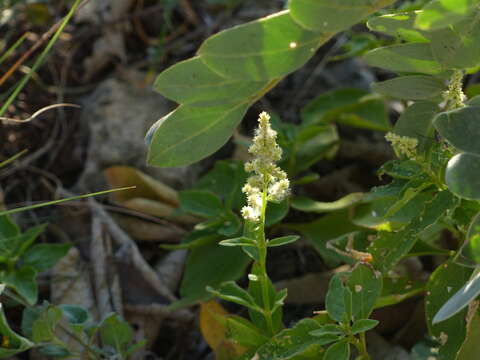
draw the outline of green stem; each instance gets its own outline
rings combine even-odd
[[[267,249],[267,245],[265,235],[265,220],[267,200],[267,186],[265,185],[263,189],[262,196],[262,205],[260,221],[260,232],[257,241],[259,254],[260,280],[264,309],[264,315],[269,333],[272,337],[275,334],[270,303],[269,290],[268,277],[266,267]]]
[[[366,343],[366,337],[364,332],[363,332],[359,334],[359,340],[355,337],[353,341],[352,340],[353,345],[357,348],[358,351],[360,356],[359,357],[360,360],[371,360],[370,356],[368,353]]]

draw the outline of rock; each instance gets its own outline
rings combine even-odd
[[[151,125],[159,118],[171,111],[173,107],[171,103],[148,87],[136,86],[129,82],[125,82],[115,78],[110,78],[101,83],[93,93],[82,101],[82,108],[81,123],[89,134],[89,141],[87,158],[84,170],[75,187],[80,191],[95,191],[106,189],[107,185],[101,173],[106,168],[113,165],[128,165],[138,168],[172,187],[183,188],[190,185],[198,172],[199,167],[194,165],[185,167],[173,168],[155,168],[146,166],[147,148],[144,142],[144,136]]]

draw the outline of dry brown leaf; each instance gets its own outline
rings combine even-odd
[[[181,224],[189,225],[193,225],[199,223],[199,219],[190,215],[186,214],[181,214],[177,215],[175,208],[171,206],[161,202],[144,198],[136,198],[125,201],[122,205],[132,210],[138,211],[146,214],[168,219],[177,222]]]
[[[177,191],[134,168],[126,166],[114,166],[105,170],[105,176],[108,182],[111,187],[120,187],[136,185],[136,188],[130,191],[113,193],[112,198],[117,202],[121,203],[134,198],[145,198],[169,204],[174,207],[179,206]]]

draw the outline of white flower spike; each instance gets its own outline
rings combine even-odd
[[[250,176],[242,190],[246,194],[248,205],[242,209],[242,216],[247,220],[255,222],[259,221],[261,216],[263,203],[263,196],[265,195],[267,201],[280,202],[288,196],[289,192],[289,181],[285,172],[278,167],[275,163],[281,159],[282,151],[276,142],[277,132],[272,129],[270,123],[270,117],[266,112],[262,112],[259,116],[259,126],[256,130],[252,145],[250,146],[249,151],[253,156],[253,160],[245,164],[245,171],[255,173]]]

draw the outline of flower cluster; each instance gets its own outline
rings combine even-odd
[[[262,112],[259,116],[259,126],[256,130],[252,145],[250,146],[249,151],[253,156],[253,160],[245,164],[245,171],[255,173],[250,176],[242,190],[246,194],[248,205],[242,208],[242,216],[247,220],[256,222],[260,219],[263,203],[263,196],[265,195],[267,201],[280,202],[289,194],[289,181],[285,172],[278,167],[275,163],[281,159],[282,151],[276,141],[277,133],[270,127],[270,117],[266,112]]]
[[[405,136],[401,136],[391,132],[389,132],[385,135],[385,139],[390,142],[397,156],[405,155],[408,158],[414,159],[416,156],[416,148],[418,145],[418,139],[412,138]]]

